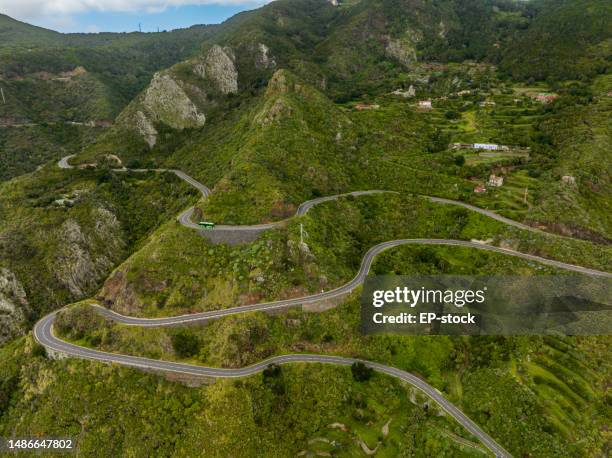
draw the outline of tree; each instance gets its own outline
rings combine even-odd
[[[373,369],[367,366],[361,362],[356,362],[351,365],[351,370],[354,380],[361,382],[369,380],[372,377]]]
[[[430,135],[430,140],[429,144],[427,148],[429,152],[434,153],[443,151],[447,149],[450,139],[450,135],[446,133],[442,130],[437,127]]]
[[[275,364],[271,364],[265,368],[262,374],[263,380],[264,385],[268,387],[272,392],[278,396],[283,396],[286,392],[285,382],[282,371],[280,366]]]
[[[200,343],[198,337],[187,330],[182,330],[172,335],[171,339],[174,350],[178,356],[183,357],[189,357],[193,356],[199,352]]]
[[[461,167],[462,166],[464,165],[466,161],[464,156],[462,155],[458,155],[453,157],[456,165]]]
[[[457,119],[460,118],[460,114],[457,111],[451,110],[445,112],[445,118],[451,120]]]

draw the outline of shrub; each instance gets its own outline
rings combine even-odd
[[[351,370],[354,380],[361,382],[369,380],[372,377],[373,369],[367,366],[361,362],[356,362],[351,365]]]
[[[175,352],[178,356],[183,357],[191,357],[199,352],[200,342],[197,336],[191,333],[187,330],[182,330],[177,332],[171,336],[171,341]]]
[[[445,118],[451,120],[457,119],[460,118],[460,114],[457,111],[451,110],[445,112]]]

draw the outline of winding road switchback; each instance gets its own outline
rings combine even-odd
[[[359,361],[376,371],[399,379],[419,389],[436,402],[498,457],[511,457],[508,452],[438,391],[419,377],[402,370],[374,362],[338,356],[298,354],[277,356],[243,368],[234,369],[216,368],[104,352],[76,345],[57,338],[53,333],[53,325],[57,312],[53,312],[40,320],[34,327],[34,338],[49,351],[84,359],[114,363],[143,369],[219,378],[245,377],[260,372],[271,364],[302,363],[318,363],[348,366]],[[610,273],[545,258],[508,249],[469,241],[442,239],[403,239],[384,242],[374,246],[364,254],[358,273],[348,283],[329,291],[302,297],[236,307],[227,309],[163,318],[145,318],[125,316],[94,304],[99,313],[124,325],[149,327],[174,326],[195,322],[203,322],[241,313],[281,309],[344,296],[363,283],[368,274],[375,256],[385,250],[402,245],[444,245],[464,247],[495,252],[524,259],[583,274],[612,278]],[[482,214],[506,224],[525,230],[536,232],[542,231],[466,203],[432,196],[421,196],[437,203],[460,206]],[[296,216],[303,216],[315,205],[349,195],[358,196],[394,191],[370,190],[317,198],[303,203],[297,209]],[[288,220],[248,226],[218,225],[212,231],[254,233],[280,226]],[[210,189],[181,171],[174,169],[154,169],[159,172],[171,172],[199,190],[205,198],[211,194]],[[178,221],[184,226],[209,234],[211,230],[204,230],[191,220],[194,211],[192,207],[179,214]],[[73,167],[67,161],[73,156],[68,156],[57,162],[60,168],[68,169]],[[135,172],[147,172],[151,169],[134,169]],[[124,168],[116,171],[129,171]]]

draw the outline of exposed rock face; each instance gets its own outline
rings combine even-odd
[[[142,111],[137,111],[133,117],[133,122],[135,127],[140,135],[144,137],[146,143],[152,148],[156,144],[158,132],[153,125],[145,115]]]
[[[286,104],[281,98],[278,98],[273,104],[265,109],[257,118],[257,122],[262,125],[268,125],[283,118],[291,116],[293,111],[291,107]]]
[[[176,129],[181,129],[191,127],[198,127],[205,124],[206,118],[204,114],[199,113],[197,108],[177,82],[173,78],[170,74],[164,73],[156,73],[145,93],[143,104],[146,109],[148,115],[152,117],[154,121],[162,122],[167,125]]]
[[[270,49],[264,43],[258,43],[258,53],[256,59],[256,67],[266,69],[276,68],[276,61],[274,57],[270,53]]]
[[[295,84],[294,79],[287,71],[281,69],[281,70],[276,71],[269,81],[267,87],[266,94],[269,95],[276,93],[284,94],[290,92],[291,90],[295,90],[299,89],[299,84]]]
[[[423,36],[419,31],[409,29],[399,38],[389,38],[385,47],[385,53],[387,56],[396,60],[404,66],[408,67],[413,63],[417,61],[416,46],[417,43],[422,40]]]
[[[228,47],[222,47],[218,45],[213,45],[206,55],[203,61],[199,62],[194,66],[193,70],[196,75],[209,80],[214,83],[215,87],[221,92],[225,94],[238,92],[238,73],[235,66],[235,57],[233,51]]]
[[[415,96],[416,95],[416,91],[413,85],[410,85],[409,89],[406,91],[404,91],[400,89],[398,89],[392,92],[395,96],[396,95],[406,98],[410,98]]]
[[[54,260],[53,270],[58,281],[69,289],[70,293],[76,297],[82,297],[89,293],[96,287],[99,280],[113,264],[113,260],[104,255],[92,257],[97,245],[104,245],[107,253],[119,253],[123,246],[120,236],[120,226],[114,214],[105,209],[98,209],[95,216],[94,235],[86,236],[77,222],[71,219],[65,221],[59,230],[60,246]]]
[[[111,306],[113,310],[123,314],[134,315],[139,315],[143,307],[136,293],[133,289],[131,285],[127,280],[127,275],[118,269],[105,283],[101,292],[101,296],[98,299],[102,300],[106,305]]]
[[[282,69],[275,72],[269,81],[266,93],[267,101],[262,110],[254,116],[254,121],[260,125],[268,125],[285,117],[291,116],[293,111],[291,107],[287,102],[285,95],[291,92],[298,92],[303,88],[291,74]]]
[[[407,67],[411,64],[416,61],[416,51],[414,47],[402,40],[396,39],[390,39],[385,48],[385,52],[388,56],[397,60],[403,65]]]
[[[29,306],[24,288],[11,271],[5,268],[0,268],[0,345],[14,337],[21,331],[25,321],[24,312]]]

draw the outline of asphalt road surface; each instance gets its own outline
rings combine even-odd
[[[186,227],[203,232],[218,231],[233,231],[238,232],[261,231],[283,226],[289,219],[270,223],[238,226],[230,225],[217,225],[212,229],[203,229],[196,223],[191,220],[195,209],[191,207],[178,216],[178,221]],[[432,202],[462,207],[474,212],[479,213],[508,225],[527,231],[548,234],[540,229],[515,221],[488,210],[463,202],[450,199],[424,195],[419,196]],[[298,207],[295,216],[303,216],[316,205],[343,197],[369,195],[384,193],[399,194],[395,191],[379,190],[364,190],[330,196],[321,197],[304,202]],[[212,192],[209,188],[178,169],[128,169],[124,168],[115,170],[124,172],[128,170],[135,172],[145,172],[152,171],[173,173],[200,191],[204,197],[210,196]],[[59,167],[65,169],[74,168],[68,162],[74,155],[63,157],[58,163]],[[554,234],[549,234],[558,237],[562,237]]]
[[[304,363],[316,363],[349,366],[356,362],[361,362],[376,371],[399,379],[419,389],[439,404],[441,408],[456,420],[478,439],[498,457],[512,457],[509,453],[468,417],[444,397],[440,392],[420,378],[408,372],[377,363],[358,359],[336,356],[301,354],[292,354],[273,357],[250,366],[237,369],[216,368],[109,353],[78,346],[61,340],[54,336],[52,326],[56,312],[52,312],[37,323],[34,329],[34,334],[37,341],[47,349],[78,358],[118,364],[142,369],[217,378],[233,378],[249,376],[262,371],[271,364]]]
[[[234,369],[214,368],[103,352],[71,344],[53,336],[53,323],[57,312],[53,312],[40,320],[34,327],[34,336],[39,343],[49,350],[80,358],[113,363],[143,369],[220,378],[243,377],[258,373],[271,364],[302,363],[322,363],[348,366],[359,361],[378,372],[393,376],[418,388],[438,403],[442,408],[499,457],[512,456],[498,444],[486,433],[434,388],[413,374],[382,364],[345,357],[307,354],[277,356],[244,368]],[[499,247],[468,241],[442,239],[404,239],[385,242],[372,247],[364,256],[359,270],[353,279],[346,284],[332,290],[304,297],[236,307],[229,309],[163,318],[142,318],[125,316],[94,304],[100,313],[122,324],[147,327],[172,326],[195,322],[202,322],[240,313],[281,309],[344,296],[348,294],[364,282],[376,255],[387,249],[407,244],[460,246],[500,253],[584,274],[612,278],[612,274]],[[433,202],[460,206],[521,229],[542,232],[537,229],[506,218],[493,212],[464,203],[442,198],[423,196]],[[296,216],[302,216],[317,204],[350,195],[357,196],[391,191],[371,190],[318,198],[305,202],[298,207]],[[264,230],[282,225],[284,221],[248,226],[216,226],[215,230],[247,231]],[[160,172],[171,172],[198,189],[206,198],[211,192],[207,187],[179,170],[171,169],[155,169]],[[190,220],[195,208],[191,207],[177,218],[186,227],[203,230]],[[59,168],[72,168],[68,161],[72,155],[58,161]],[[143,172],[148,170],[136,168],[135,172]]]

